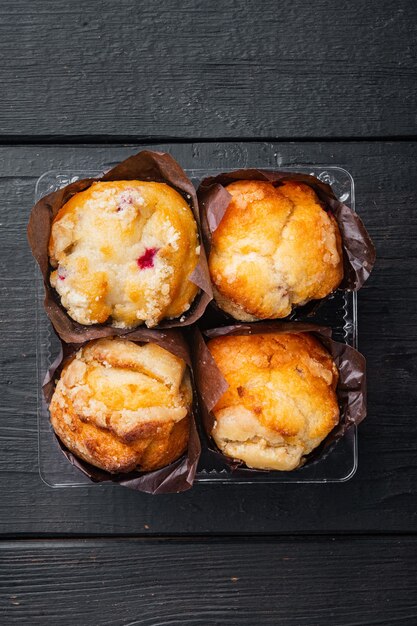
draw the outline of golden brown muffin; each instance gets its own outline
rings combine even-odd
[[[164,183],[132,181],[94,182],[87,190],[75,194],[59,211],[53,222],[49,245],[50,263],[55,268],[49,280],[60,296],[62,304],[72,319],[84,325],[106,322],[110,317],[114,326],[123,328],[136,326],[145,322],[148,327],[156,326],[162,319],[178,317],[188,310],[198,291],[197,286],[189,280],[197,264],[200,252],[196,223],[190,208],[180,194]]]
[[[208,347],[217,365],[229,386],[213,410],[215,420],[212,435],[219,449],[227,456],[244,461],[247,466],[260,469],[293,470],[302,464],[304,456],[316,448],[339,421],[339,410],[336,389],[338,378],[338,371],[329,354],[313,336],[308,334],[272,334],[218,337],[208,342]]]
[[[343,277],[341,238],[337,223],[333,215],[323,209],[313,189],[307,185],[295,182],[287,182],[277,188],[268,182],[256,181],[236,181],[226,187],[232,198],[218,227],[213,234],[209,263],[215,298],[220,307],[235,318],[244,321],[288,317],[294,305],[302,305],[313,299],[324,298],[339,285]]]
[[[135,469],[149,471],[165,466],[181,456],[187,448],[192,395],[190,376],[184,361],[154,343],[139,345],[121,338],[105,338],[90,342],[80,349],[64,368],[53,395],[50,406],[51,422],[55,432],[68,449],[77,456],[91,464],[112,473],[127,472]]]

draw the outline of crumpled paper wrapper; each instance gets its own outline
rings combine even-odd
[[[336,443],[354,426],[359,424],[366,416],[366,361],[362,354],[348,345],[334,341],[331,337],[331,329],[313,324],[294,322],[259,322],[257,323],[242,323],[201,331],[195,327],[193,340],[194,348],[193,355],[194,375],[199,401],[200,416],[206,437],[210,456],[221,466],[233,471],[239,468],[248,468],[243,462],[225,456],[217,447],[211,435],[215,419],[212,410],[229,386],[216,364],[206,344],[206,340],[216,337],[231,335],[245,335],[271,333],[311,333],[321,342],[331,355],[339,371],[339,382],[336,390],[340,409],[340,421],[319,446],[308,455],[301,467],[292,471],[298,471],[323,459],[329,454]],[[249,468],[251,472],[263,472],[268,471]]]
[[[376,253],[373,243],[362,221],[354,211],[338,199],[329,185],[308,174],[279,171],[272,171],[257,169],[242,169],[206,178],[200,184],[197,192],[200,208],[200,216],[203,233],[203,238],[207,256],[210,252],[212,234],[218,227],[231,200],[231,196],[225,187],[232,182],[239,180],[257,180],[269,182],[276,186],[287,181],[291,180],[306,184],[313,188],[326,210],[331,211],[337,221],[341,235],[343,251],[344,277],[338,288],[345,290],[356,290],[360,289],[369,276],[375,263]],[[319,301],[313,301],[302,307],[294,307],[294,311],[298,311],[306,315],[312,314],[317,307],[317,303],[325,302],[325,298]]]
[[[45,290],[45,299],[44,303],[47,314],[57,333],[61,339],[69,343],[79,343],[93,338],[122,334],[108,323],[86,326],[82,325],[71,319],[60,302],[59,294],[50,286],[49,276],[51,271],[48,254],[48,246],[52,222],[61,207],[74,195],[89,188],[94,181],[139,180],[164,182],[176,189],[188,201],[199,227],[198,203],[195,190],[193,185],[177,162],[169,154],[165,153],[145,150],[124,160],[101,177],[79,180],[40,199],[31,211],[28,227],[28,238],[31,249],[43,275]],[[185,319],[181,322],[179,318],[172,320],[163,320],[156,328],[170,328],[190,325],[198,320],[203,314],[208,303],[213,297],[204,248],[201,244],[200,259],[190,279],[201,289],[188,311],[184,315]]]
[[[56,439],[65,457],[73,466],[77,468],[94,483],[109,482],[116,483],[134,490],[152,494],[175,493],[186,491],[192,487],[201,452],[201,445],[197,430],[195,418],[196,412],[196,401],[194,400],[191,417],[188,447],[187,452],[181,457],[169,465],[150,472],[143,472],[137,471],[126,474],[111,474],[93,466],[77,457],[65,447],[55,434]],[[139,328],[134,330],[127,330],[117,335],[134,342],[141,343],[153,342],[184,360],[189,367],[192,375],[192,364],[188,346],[180,331],[176,330],[157,331],[145,328]],[[61,352],[58,356],[46,375],[43,386],[43,391],[48,407],[52,398],[56,384],[64,365],[86,342],[74,344],[67,344],[61,341]],[[90,339],[97,339],[103,336],[96,327],[96,335]]]

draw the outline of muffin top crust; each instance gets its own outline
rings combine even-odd
[[[190,208],[181,195],[166,183],[135,181],[94,182],[87,190],[77,193],[60,209],[53,222],[49,244],[49,257],[53,270],[49,278],[70,317],[81,324],[88,325],[110,321],[114,327],[125,328],[134,327],[144,323],[149,327],[156,326],[162,319],[179,317],[189,309],[199,289],[190,279],[198,262],[200,250],[196,223]]]
[[[211,434],[219,448],[228,456],[242,460],[250,467],[262,469],[293,470],[301,464],[304,456],[316,448],[339,421],[339,410],[336,388],[338,380],[338,371],[329,353],[314,336],[307,333],[291,334],[277,333],[233,336],[220,337],[210,340],[207,345],[219,369],[229,386],[214,408],[215,424]]]
[[[245,321],[288,317],[294,306],[306,304],[310,300],[324,298],[339,285],[343,277],[343,264],[340,232],[334,216],[324,210],[314,190],[307,185],[289,180],[276,188],[270,182],[254,181],[235,181],[226,187],[231,196],[231,200],[219,225],[213,233],[209,258],[209,267],[216,300],[220,307],[237,319]]]
[[[183,360],[153,342],[140,345],[121,338],[106,338],[90,342],[83,346],[65,366],[55,389],[50,405],[51,424],[61,441],[76,455],[91,464],[110,472],[126,472],[136,469],[150,470],[166,465],[181,455],[187,446],[192,396],[190,374]]]

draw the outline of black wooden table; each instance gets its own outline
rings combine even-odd
[[[259,624],[309,625],[417,624],[417,384],[417,58],[417,3],[412,0],[369,0],[365,2],[243,0],[216,2],[205,0],[95,2],[91,0],[2,0],[0,4],[0,223],[1,310],[0,407],[0,623],[108,625]],[[359,297],[359,347],[368,358],[369,416],[359,430],[359,471],[344,484],[200,485],[184,495],[154,497],[114,486],[53,489],[41,482],[38,469],[33,273],[25,230],[37,178],[48,169],[96,169],[125,157],[146,145],[169,151],[186,167],[280,166],[300,163],[341,165],[353,173],[358,209],[376,243],[378,260],[374,273]]]

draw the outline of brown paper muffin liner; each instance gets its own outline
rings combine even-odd
[[[304,463],[296,471],[324,459],[331,451],[334,446],[354,425],[358,425],[366,416],[366,364],[364,356],[348,345],[334,341],[331,337],[331,328],[298,322],[259,322],[254,324],[250,323],[243,323],[206,330],[201,332],[198,328],[194,328],[193,347],[194,374],[199,401],[200,416],[205,435],[206,443],[211,456],[224,467],[233,471],[239,468],[247,468],[244,462],[227,457],[217,447],[211,435],[215,419],[212,410],[229,386],[216,364],[206,344],[206,339],[222,336],[235,335],[245,335],[271,333],[311,333],[321,342],[331,355],[339,371],[339,379],[336,391],[339,402],[340,414],[340,421],[319,446],[306,457]],[[249,467],[251,472],[262,472],[275,470],[257,470]]]
[[[356,290],[360,289],[369,276],[375,263],[376,253],[373,243],[362,221],[354,211],[338,199],[329,185],[308,174],[256,169],[242,169],[205,178],[200,184],[197,192],[200,208],[200,216],[207,257],[209,256],[211,244],[211,235],[217,229],[230,202],[231,196],[225,187],[232,182],[239,180],[257,180],[269,182],[276,186],[290,180],[306,184],[313,188],[326,210],[331,211],[337,221],[342,238],[344,277],[338,288],[344,290]],[[317,308],[318,304],[324,302],[327,298],[316,301],[312,301],[303,306],[294,307],[294,312],[310,316]],[[214,302],[211,305],[218,309]],[[230,315],[226,314],[229,319],[233,319]]]
[[[84,461],[68,450],[55,434],[56,439],[65,457],[73,466],[77,468],[94,483],[109,482],[116,483],[134,490],[152,494],[175,493],[186,491],[192,487],[201,451],[201,446],[196,425],[196,400],[194,392],[194,399],[190,423],[189,441],[187,451],[184,455],[169,465],[153,471],[147,472],[136,471],[125,474],[111,474]],[[139,343],[153,342],[185,361],[190,369],[193,381],[193,372],[189,348],[180,331],[174,330],[157,331],[144,328],[140,328],[128,331],[116,334],[134,342]],[[46,375],[43,386],[43,391],[48,407],[52,398],[57,381],[65,364],[87,341],[80,343],[67,344],[61,341],[61,351]],[[102,337],[101,331],[97,328],[92,330],[90,340]]]
[[[48,254],[48,246],[52,222],[61,207],[74,195],[89,188],[96,181],[141,180],[167,183],[178,191],[185,199],[192,210],[198,226],[201,244],[202,240],[196,192],[193,185],[177,162],[169,154],[146,150],[128,158],[113,168],[101,177],[79,180],[40,199],[31,211],[28,227],[28,240],[34,257],[39,265],[43,277],[45,290],[45,308],[48,316],[60,338],[69,343],[79,343],[92,338],[123,334],[109,323],[86,326],[78,323],[71,318],[61,304],[59,296],[50,284],[49,277],[51,271]],[[170,328],[190,325],[198,320],[203,314],[208,303],[212,298],[212,292],[204,246],[200,245],[200,259],[190,279],[200,290],[189,310],[181,318],[163,320],[156,328]]]

